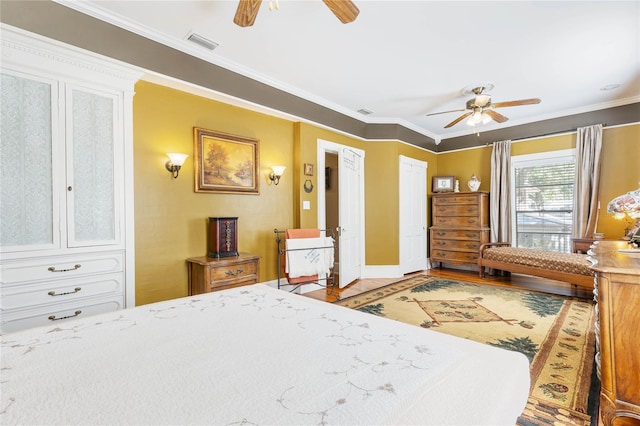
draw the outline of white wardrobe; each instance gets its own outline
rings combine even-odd
[[[135,306],[133,227],[133,185],[132,104],[135,82],[143,75],[140,71],[124,64],[11,27],[3,25],[1,29],[0,214],[0,325],[2,334],[31,327],[64,322],[69,319]]]

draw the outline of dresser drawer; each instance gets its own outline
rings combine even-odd
[[[436,215],[441,216],[479,216],[479,207],[476,203],[476,205],[467,204],[469,205],[452,205],[443,205],[438,207]]]
[[[246,279],[250,277],[256,278],[257,272],[257,263],[252,261],[250,262],[242,262],[211,268],[211,276],[212,286],[214,281],[225,280],[229,280]]]
[[[473,251],[478,252],[481,242],[471,240],[467,241],[461,240],[450,240],[432,239],[431,243],[433,249],[441,249],[461,251]]]
[[[472,252],[454,251],[438,249],[432,249],[431,253],[431,257],[434,261],[458,263],[473,263],[477,262],[478,252]]]
[[[434,202],[436,206],[442,206],[450,204],[475,204],[477,205],[479,201],[479,194],[469,194],[451,195],[447,194],[446,196],[440,197],[434,197]]]
[[[76,277],[102,273],[117,272],[123,271],[123,254],[119,252],[106,254],[101,253],[58,256],[25,260],[4,262],[1,267],[1,276],[2,284],[10,284],[22,282],[37,281],[68,280]]]
[[[124,300],[122,295],[108,298],[97,298],[52,306],[41,307],[32,309],[7,312],[2,314],[1,330],[2,334],[14,332],[34,327],[52,325],[50,326],[69,323],[72,319],[83,318],[89,316],[123,309],[124,305]]]
[[[78,278],[70,280],[49,281],[32,284],[4,285],[1,290],[0,306],[2,310],[15,309],[21,309],[46,304],[64,303],[82,298],[120,294],[124,294],[124,276],[122,272]]]
[[[431,239],[436,239],[468,240],[480,241],[482,238],[482,234],[486,231],[474,230],[453,230],[435,229],[431,229]]]
[[[451,216],[442,216],[438,215],[433,218],[434,226],[461,227],[478,227],[484,225],[479,217]]]

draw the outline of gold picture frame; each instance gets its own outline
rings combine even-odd
[[[195,192],[220,193],[259,194],[259,181],[258,177],[259,165],[259,143],[258,139],[235,135],[194,127],[194,152]]]

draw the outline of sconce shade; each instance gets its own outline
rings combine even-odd
[[[177,178],[179,174],[179,170],[180,170],[185,161],[188,156],[187,154],[177,153],[167,153],[169,160],[164,164],[167,170],[172,173],[173,180]]]
[[[169,158],[171,163],[176,166],[182,166],[188,156],[187,154],[177,153],[166,153]]]
[[[273,170],[269,175],[269,179],[276,185],[278,185],[280,178],[284,172],[286,168],[286,166],[272,166],[272,170]]]

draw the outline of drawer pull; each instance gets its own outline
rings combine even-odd
[[[79,316],[82,312],[81,310],[77,310],[73,315],[66,316],[58,318],[54,315],[49,316],[48,319],[52,321],[62,320]]]
[[[240,274],[244,271],[242,270],[244,269],[238,268],[235,273],[233,270],[227,270],[225,274],[231,276],[233,276],[237,274],[239,275]]]
[[[77,292],[81,291],[81,289],[80,287],[76,287],[74,290],[74,291],[65,292],[61,293],[57,293],[54,291],[52,291],[48,292],[48,295],[53,296],[59,296],[77,293]]]
[[[76,270],[80,268],[82,266],[79,264],[77,264],[73,267],[75,268],[61,269],[56,269],[56,267],[52,266],[48,268],[49,271],[54,272],[64,272]]]

